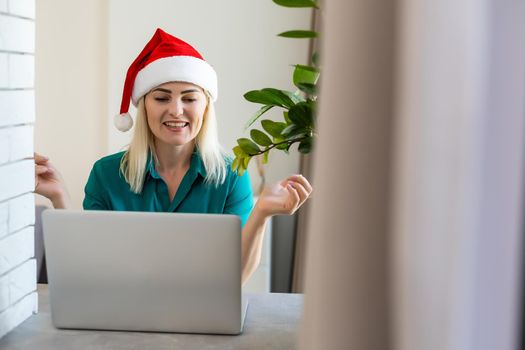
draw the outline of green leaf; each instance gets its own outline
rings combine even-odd
[[[283,90],[281,91],[285,94],[296,104],[300,102],[304,102],[306,100],[301,96],[299,95],[299,91],[297,91],[297,93],[290,92],[290,91]]]
[[[309,135],[310,133],[308,128],[298,126],[294,124],[292,124],[283,130],[282,134],[286,137],[287,140],[292,140],[296,138],[296,136],[300,136]]]
[[[267,164],[268,162],[269,152],[270,152],[269,150],[267,151],[263,154],[263,158],[262,162],[263,164]]]
[[[237,170],[240,164],[240,158],[236,157],[233,162],[232,165],[232,170],[235,171]]]
[[[239,159],[238,169],[237,167],[237,172],[239,176],[242,176],[248,167],[249,161],[250,163],[251,157],[249,156],[242,158]]]
[[[260,151],[259,147],[252,140],[245,138],[241,138],[237,140],[237,141],[241,149],[248,155],[253,155],[259,153]]]
[[[297,64],[298,65],[293,65],[294,67],[299,68],[303,70],[305,70],[316,73],[319,73],[320,71],[319,69],[313,66],[312,66]]]
[[[299,152],[303,153],[304,154],[310,153],[312,148],[312,139],[310,136],[299,143],[299,147],[298,148]]]
[[[241,146],[235,146],[233,149],[233,151],[236,157],[241,158],[244,156],[246,156],[246,153],[239,147]]]
[[[283,143],[285,144],[281,144],[275,147],[276,148],[280,150],[282,150],[286,152],[286,153],[290,153],[287,151],[289,151],[290,145],[287,143]]]
[[[282,130],[286,127],[286,123],[280,122],[275,122],[271,120],[266,119],[261,121],[261,124],[264,130],[274,137],[278,137],[282,135],[281,134]]]
[[[298,104],[289,109],[288,116],[291,121],[299,126],[308,127],[313,127],[313,106],[311,102],[302,102]]]
[[[274,0],[272,1],[278,5],[285,7],[312,7],[319,8],[317,4],[314,0]]]
[[[306,84],[313,85],[317,83],[320,73],[318,70],[312,67],[301,65],[296,65],[293,75],[293,84],[303,91],[301,87]]]
[[[262,107],[248,120],[248,121],[245,125],[245,130],[246,130],[261,116],[273,107],[275,107],[271,105],[266,105]]]
[[[318,36],[318,32],[309,30],[293,30],[289,31],[283,32],[277,35],[278,36],[288,38],[317,38]]]
[[[271,106],[277,106],[285,108],[289,108],[295,104],[292,100],[287,94],[280,90],[272,88],[265,88],[261,90],[253,90],[248,92],[244,94],[244,98],[249,101],[254,103],[258,103]]]
[[[313,65],[317,67],[320,65],[320,54],[318,52],[314,52],[312,55],[311,60]]]
[[[282,134],[284,136],[288,136],[289,133],[299,129],[299,127],[295,124],[290,124],[285,128],[283,129]]]
[[[243,168],[242,165],[242,163],[237,170],[238,175],[241,176],[242,176],[246,169],[247,168]]]
[[[259,130],[255,129],[250,130],[250,135],[253,141],[254,141],[258,144],[265,147],[271,145],[272,143],[271,139],[263,132]]]
[[[287,124],[291,124],[293,123],[290,119],[288,113],[289,115],[288,111],[284,111],[283,114],[285,120]]]
[[[313,95],[313,96],[317,95],[317,89],[315,84],[303,83],[298,83],[297,86],[299,89],[309,95]]]
[[[243,164],[242,164],[244,169],[247,169],[250,161],[251,159],[251,157],[245,157],[247,158],[243,158]]]
[[[286,140],[284,139],[286,138],[280,137],[274,137],[273,139],[273,143],[276,144],[280,143]]]

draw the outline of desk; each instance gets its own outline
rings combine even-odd
[[[76,350],[98,349],[124,350],[133,349],[140,350],[149,349],[156,350],[197,349],[201,350],[210,349],[263,349],[267,350],[278,349],[294,349],[300,316],[302,312],[303,296],[296,294],[247,294],[249,301],[249,306],[245,322],[243,334],[238,336],[214,335],[198,335],[186,334],[129,332],[111,331],[61,330],[54,328],[51,321],[47,285],[38,285],[39,299],[39,313],[31,317],[0,340],[0,350],[54,350],[59,349]]]

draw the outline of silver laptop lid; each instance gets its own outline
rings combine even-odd
[[[68,328],[203,333],[238,334],[242,328],[241,305],[241,233],[240,220],[237,216],[227,215],[60,210],[48,210],[43,213],[43,225],[50,294],[50,300],[53,323],[59,328]]]

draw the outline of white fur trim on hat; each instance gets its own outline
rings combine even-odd
[[[215,70],[205,61],[195,57],[189,56],[173,56],[155,60],[138,72],[133,86],[132,97],[132,103],[137,107],[138,100],[156,86],[169,82],[175,82],[175,81],[192,83],[201,87],[209,92],[213,100],[216,101],[218,96],[217,76]]]
[[[123,132],[125,132],[131,129],[133,125],[133,120],[130,114],[128,113],[122,113],[124,114],[119,114],[114,116],[114,124],[117,129]]]

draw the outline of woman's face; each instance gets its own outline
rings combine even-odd
[[[203,120],[203,116],[207,106],[207,99],[205,94],[201,88],[191,83],[177,82],[170,82],[158,86],[150,91],[145,97],[145,108],[149,127],[157,142],[161,142],[175,146],[179,146],[187,144],[193,141],[198,134],[201,128]]]

